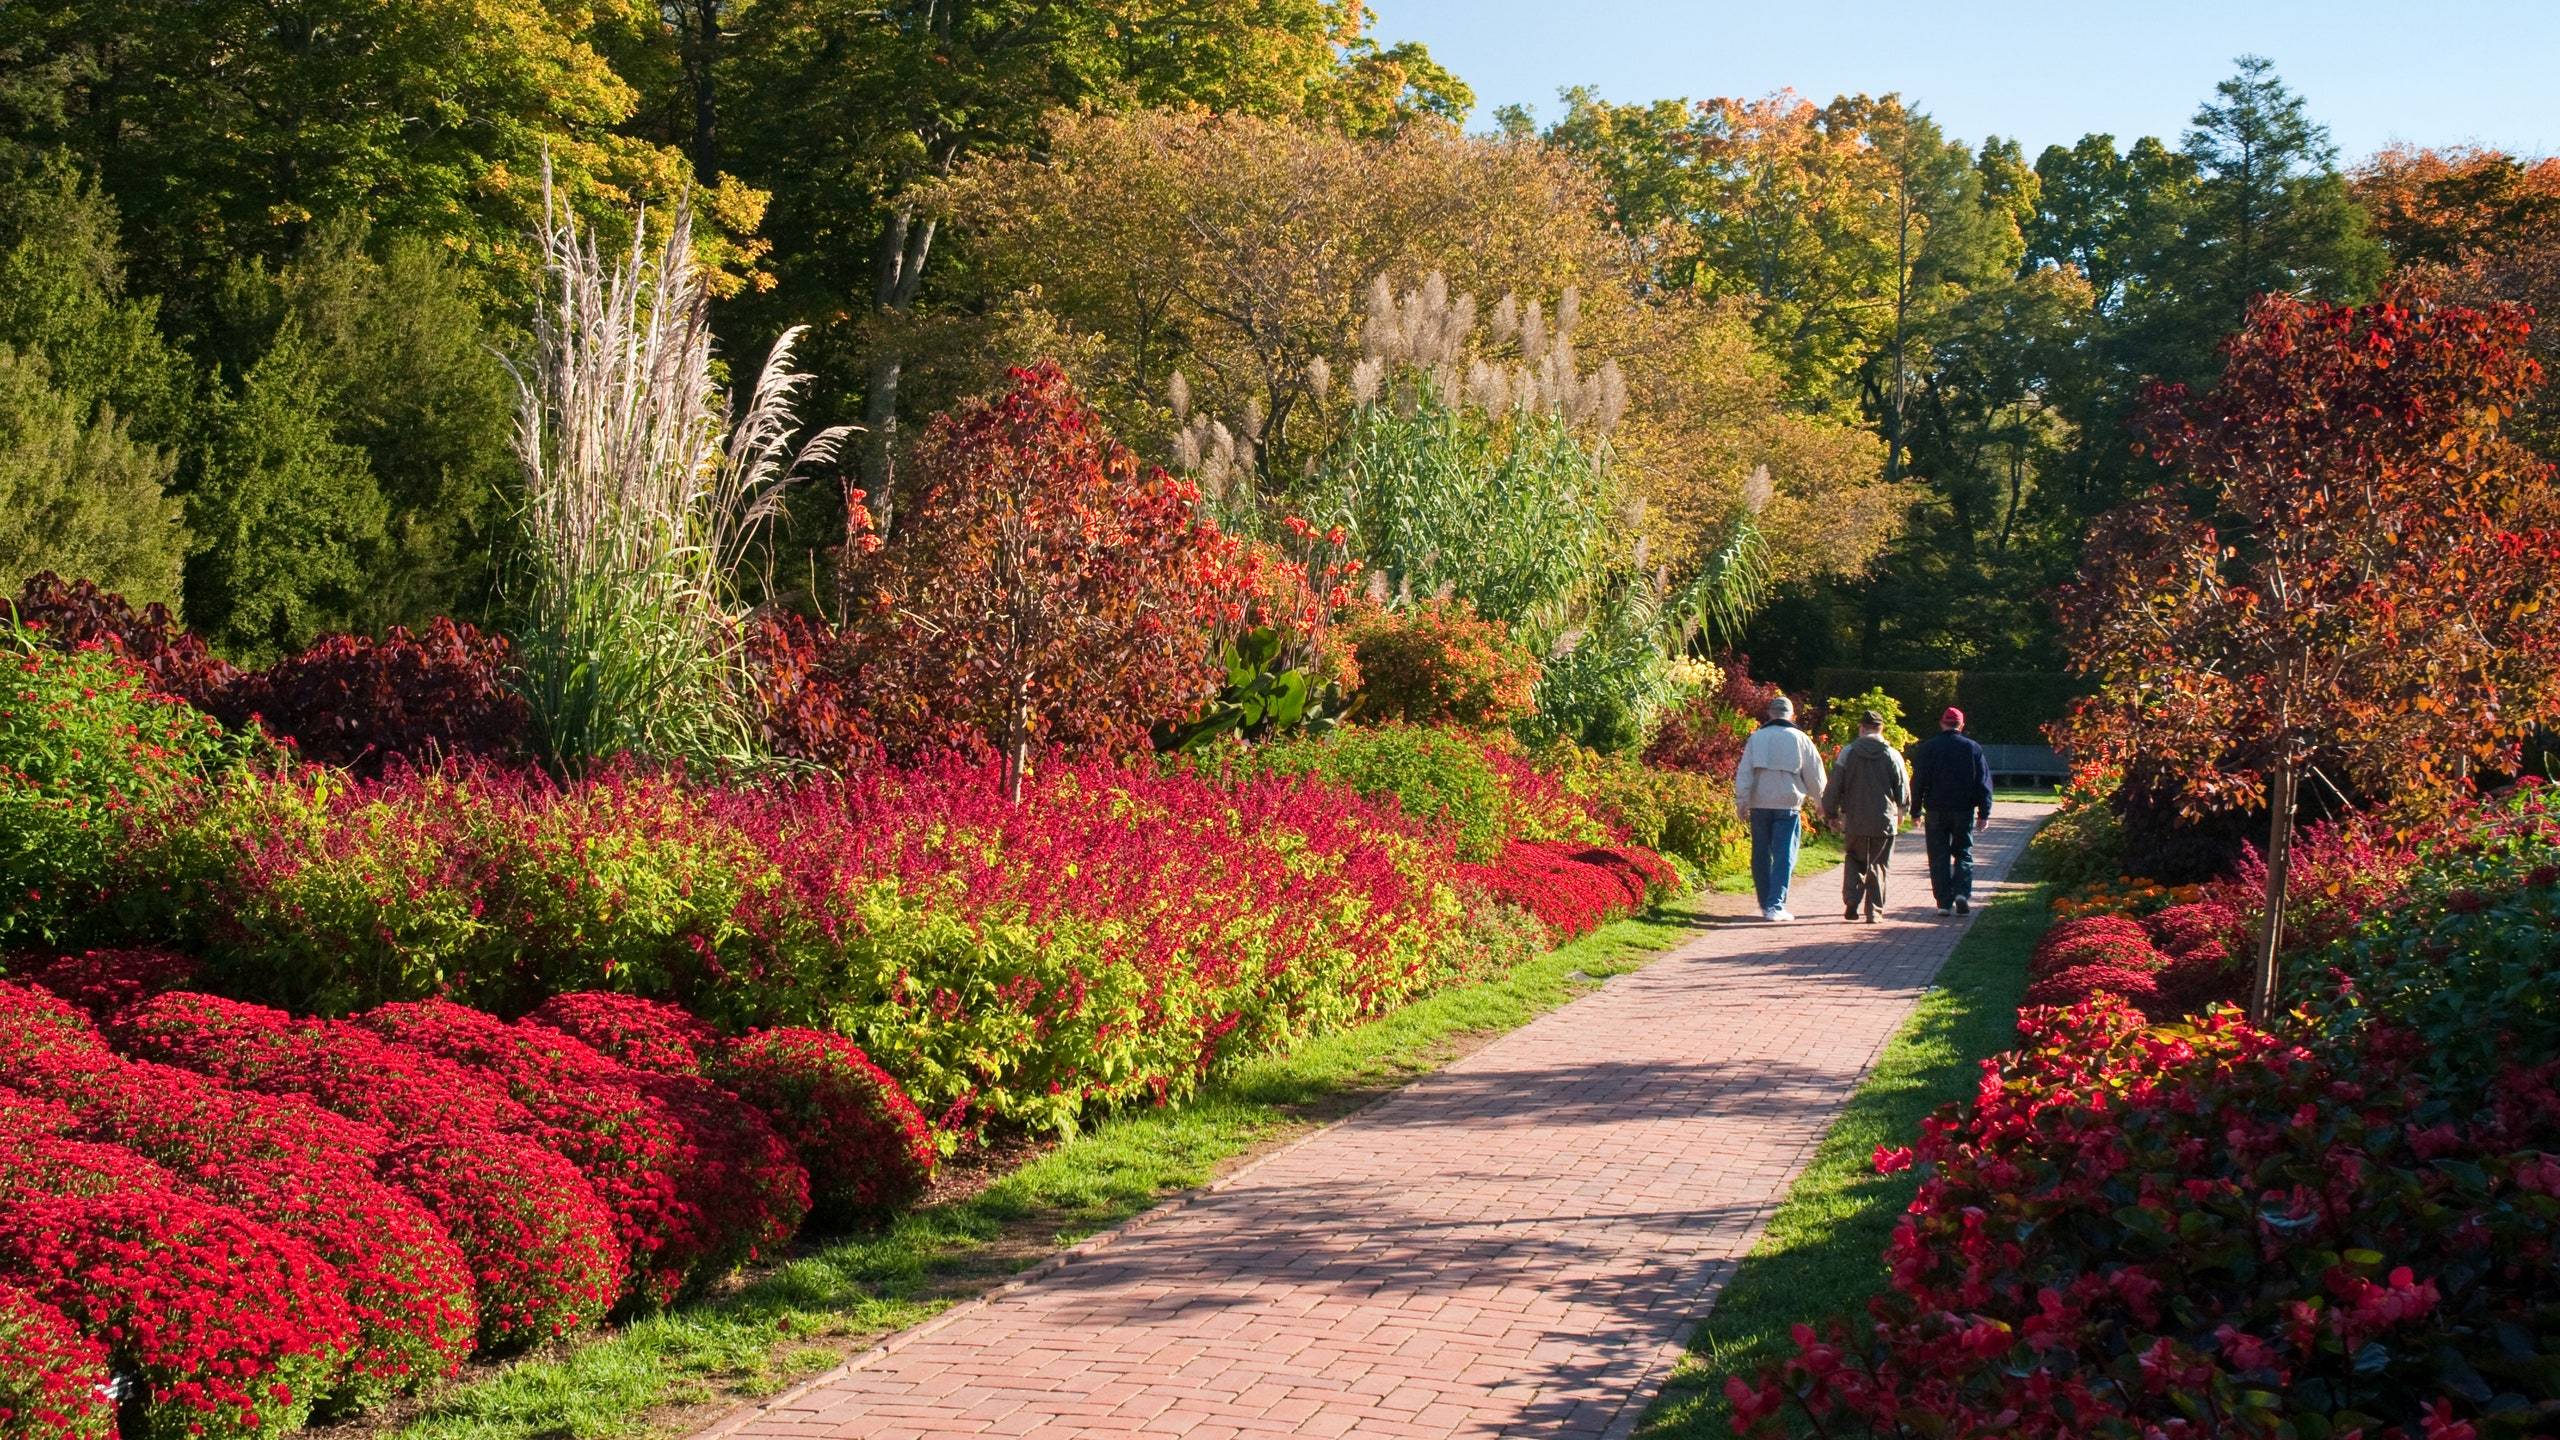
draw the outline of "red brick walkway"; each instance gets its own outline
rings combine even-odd
[[[1767,1214],[1949,952],[1964,923],[1933,915],[1916,834],[1897,847],[1894,918],[1873,928],[1842,923],[1830,874],[1798,885],[1792,927],[1719,917],[1677,950],[1205,1192],[1074,1252],[1015,1287],[908,1332],[832,1373],[707,1432],[731,1440],[992,1436],[1613,1437],[1627,1435],[1688,1328],[1757,1237]],[[2004,874],[2042,811],[2005,805],[1977,848],[1985,880]]]

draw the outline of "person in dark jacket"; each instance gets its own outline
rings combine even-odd
[[[1972,895],[1972,847],[1975,829],[1989,820],[1992,806],[1992,780],[1987,757],[1981,746],[1962,733],[1966,718],[1961,710],[1951,706],[1942,713],[1940,733],[1915,747],[1912,786],[1914,811],[1922,817],[1933,894],[1941,914],[1968,914]]]
[[[1841,751],[1830,771],[1820,806],[1824,817],[1839,827],[1844,838],[1843,897],[1846,919],[1876,922],[1887,902],[1887,883],[1893,843],[1909,801],[1909,779],[1901,754],[1883,738],[1884,716],[1875,710],[1862,714],[1856,739]]]

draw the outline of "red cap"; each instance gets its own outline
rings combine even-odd
[[[1951,706],[1941,714],[1941,727],[1949,729],[1961,729],[1965,723],[1965,716],[1961,709]]]

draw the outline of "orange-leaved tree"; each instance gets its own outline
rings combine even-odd
[[[1224,678],[1210,660],[1220,627],[1243,622],[1251,592],[1238,545],[1199,514],[1197,489],[1139,461],[1109,433],[1054,363],[1012,372],[1008,390],[940,417],[919,441],[910,471],[917,479],[886,539],[858,531],[846,552],[843,585],[864,702],[894,751],[944,746],[998,757],[1008,791],[1017,795],[1027,754],[1040,746],[1134,751],[1146,747],[1151,724],[1195,715]]]
[[[2178,779],[2188,810],[2267,808],[2267,898],[2249,1000],[2253,1018],[2272,1013],[2295,798],[2305,777],[2334,765],[2333,783],[2416,807],[2467,787],[2479,772],[2516,763],[2522,740],[2560,706],[2560,498],[2551,467],[2506,436],[2500,423],[2540,382],[2520,308],[2458,308],[2406,289],[2372,305],[2346,308],[2270,294],[2227,342],[2224,379],[2202,397],[2159,386],[2141,426],[2143,447],[2184,478],[2097,522],[2079,581],[2063,590],[2061,615],[2077,668],[2102,683],[2055,731],[2079,760],[2118,764],[2139,757]]]

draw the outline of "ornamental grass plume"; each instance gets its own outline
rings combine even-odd
[[[738,578],[799,472],[832,459],[849,429],[824,428],[794,452],[794,399],[807,380],[791,363],[799,328],[784,331],[736,413],[714,379],[709,299],[692,245],[689,198],[655,248],[638,213],[628,254],[610,262],[554,192],[546,156],[541,244],[547,293],[534,315],[532,351],[515,370],[519,396],[515,450],[525,473],[524,540],[513,673],[530,711],[530,745],[549,766],[570,772],[617,753],[712,762],[747,758],[754,731],[736,660],[744,615]]]

